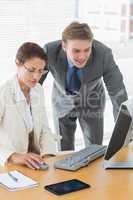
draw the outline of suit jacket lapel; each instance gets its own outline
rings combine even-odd
[[[60,50],[59,55],[57,59],[58,59],[57,62],[58,69],[59,71],[58,72],[60,76],[61,83],[63,88],[66,89],[66,84],[67,70],[67,66],[68,64],[66,55],[64,51],[63,50],[62,48],[61,51]]]
[[[92,52],[89,59],[86,64],[84,68],[82,70],[81,83],[85,83],[89,82],[92,78],[93,77],[92,74],[93,73],[95,69],[94,70],[93,59],[93,52]]]
[[[10,87],[10,91],[12,95],[12,97],[14,101],[14,105],[12,105],[17,107],[15,108],[19,111],[18,112],[22,119],[24,123],[26,128],[28,128],[28,119],[26,107],[26,103],[25,100],[17,101],[17,85],[16,83],[17,75],[15,75],[11,82]]]
[[[20,115],[21,116],[24,123],[26,127],[27,130],[28,128],[28,117],[26,107],[26,103],[24,100],[20,102],[16,102],[16,107]]]

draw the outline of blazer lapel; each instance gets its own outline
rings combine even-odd
[[[27,130],[28,130],[28,117],[26,107],[26,103],[24,100],[20,102],[16,102],[16,107],[19,113],[22,118],[23,121],[25,125]]]
[[[82,70],[81,83],[87,83],[93,78],[94,74],[93,74],[95,70],[94,68],[93,61],[93,52],[92,52],[89,59],[86,64],[84,68]]]
[[[10,85],[10,90],[14,100],[14,106],[16,106],[16,108],[18,111],[18,112],[22,119],[25,125],[26,129],[28,129],[28,117],[26,108],[26,104],[25,99],[21,100],[18,101],[17,90],[18,92],[18,87],[16,83],[17,83],[16,79],[18,78],[15,76],[12,83]]]
[[[63,50],[62,48],[57,59],[58,73],[60,76],[61,83],[64,89],[66,89],[66,84],[67,70],[67,66],[68,64],[66,55],[64,51]]]

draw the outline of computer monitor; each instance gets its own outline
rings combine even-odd
[[[104,158],[105,161],[109,160],[113,156],[122,148],[124,147],[132,141],[133,135],[132,123],[133,115],[133,102],[132,100],[128,101],[130,100],[127,101],[121,105],[119,112],[114,128],[111,138],[106,151]]]

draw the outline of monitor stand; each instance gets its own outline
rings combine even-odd
[[[104,169],[133,169],[133,162],[118,162],[104,161]]]

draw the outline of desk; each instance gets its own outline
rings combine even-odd
[[[14,169],[18,170],[26,175],[30,176],[39,182],[41,186],[30,189],[26,189],[21,191],[13,192],[9,192],[4,189],[0,187],[0,199],[3,200],[60,200],[117,200],[119,199],[124,200],[133,200],[133,170],[103,170],[103,158],[100,158],[91,163],[87,166],[75,172],[72,172],[58,169],[54,169],[52,166],[54,161],[61,158],[59,157],[56,158],[48,158],[46,162],[50,164],[50,169],[46,171],[32,170],[25,167],[13,165],[8,166],[5,168],[0,168],[0,172],[4,172],[8,170],[14,170]],[[44,185],[50,184],[70,179],[76,178],[90,184],[91,188],[61,196],[57,196],[43,189]],[[122,161],[124,159],[133,161],[133,147],[130,146],[119,153],[119,160],[116,156],[114,160]]]

